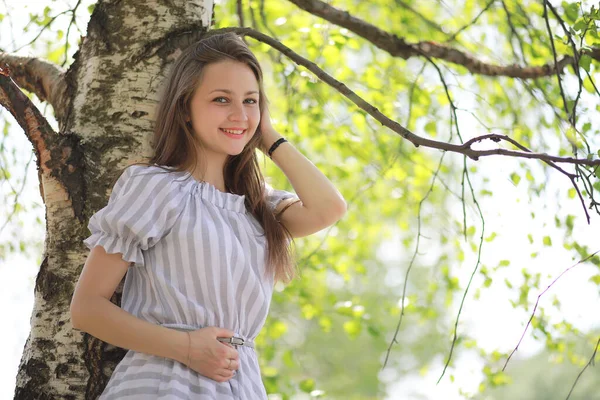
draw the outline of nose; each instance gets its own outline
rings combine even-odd
[[[247,121],[248,117],[245,109],[243,104],[233,103],[232,103],[230,111],[229,118],[232,121]]]

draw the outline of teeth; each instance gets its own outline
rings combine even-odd
[[[221,129],[225,132],[232,134],[239,135],[243,134],[244,130],[235,130]]]

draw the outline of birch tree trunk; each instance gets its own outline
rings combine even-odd
[[[212,0],[173,0],[168,2],[141,0],[111,0],[97,2],[74,64],[61,77],[64,81],[62,99],[53,103],[61,131],[48,136],[37,148],[41,192],[46,208],[46,239],[43,259],[35,286],[35,301],[31,321],[31,331],[25,346],[18,373],[15,394],[15,399],[95,399],[102,391],[116,364],[125,352],[72,329],[68,312],[73,289],[88,253],[81,241],[88,236],[87,221],[91,215],[106,204],[116,171],[127,164],[149,156],[153,115],[159,88],[167,66],[190,41],[198,38],[209,28],[212,11]],[[115,295],[113,301],[118,302],[121,296]]]

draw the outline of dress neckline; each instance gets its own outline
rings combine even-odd
[[[221,208],[241,213],[246,213],[245,200],[245,196],[227,192],[223,192],[218,189],[212,184],[206,181],[198,180],[188,171],[173,171],[171,173],[182,178],[177,180],[185,191],[200,197],[209,202]],[[165,167],[168,169],[174,170],[174,167],[166,166],[156,166],[159,167]]]

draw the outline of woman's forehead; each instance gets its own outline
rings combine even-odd
[[[231,94],[237,94],[242,95],[255,93],[259,93],[259,85],[254,73],[250,67],[243,63],[235,61],[224,61],[218,63],[210,64],[204,67],[200,85],[198,89],[204,92],[211,93],[217,91],[225,92]]]

